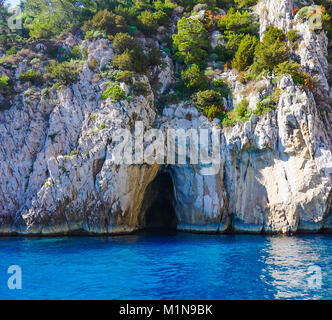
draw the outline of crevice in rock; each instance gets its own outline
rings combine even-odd
[[[144,197],[139,218],[139,222],[141,229],[150,230],[176,230],[178,220],[174,208],[175,199],[174,196],[174,188],[172,178],[170,174],[166,172],[160,171],[160,172],[147,188]]]

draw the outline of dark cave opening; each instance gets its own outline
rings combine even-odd
[[[173,182],[171,177],[167,172],[163,172],[159,174],[154,180],[148,187],[146,195],[148,200],[149,205],[146,209],[144,217],[145,217],[144,225],[146,230],[176,231],[177,225],[177,217],[174,208],[174,193]]]

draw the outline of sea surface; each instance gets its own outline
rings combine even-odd
[[[332,235],[276,236],[250,235],[207,235],[183,233],[143,233],[133,235],[106,237],[10,238],[0,238],[0,299],[247,299],[332,299]],[[8,283],[19,284],[10,276],[18,277],[17,268],[9,275],[8,268],[13,265],[19,266],[22,274],[22,289],[9,290]]]

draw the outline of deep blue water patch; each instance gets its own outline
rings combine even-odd
[[[280,236],[238,235],[204,235],[184,233],[168,234],[144,234],[110,237],[0,238],[0,299],[7,299],[332,299],[332,235],[308,235],[288,237]],[[19,265],[22,270],[22,290],[8,290],[7,280],[10,276],[7,272],[9,265]],[[319,273],[309,273],[312,266],[321,272],[321,287],[316,280]],[[315,282],[309,281],[313,275]]]

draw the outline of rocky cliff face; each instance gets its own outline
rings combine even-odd
[[[106,81],[89,68],[89,61],[96,59],[100,68],[113,58],[112,43],[108,40],[85,41],[84,45],[88,48],[88,61],[83,66],[78,82],[71,86],[43,94],[37,88],[24,86],[16,89],[26,93],[14,98],[9,109],[0,112],[0,234],[60,234],[81,233],[104,234],[127,233],[146,227],[148,212],[164,192],[172,193],[165,196],[174,208],[178,229],[201,232],[274,232],[319,231],[332,229],[332,197],[331,92],[327,81],[329,68],[326,58],[328,40],[323,30],[310,30],[308,22],[300,22],[292,12],[294,1],[262,0],[256,8],[260,21],[261,37],[271,23],[287,31],[293,28],[300,31],[301,41],[297,51],[302,64],[316,81],[314,92],[307,91],[294,84],[291,76],[284,76],[279,83],[267,78],[249,92],[233,73],[227,71],[218,76],[226,79],[231,85],[234,103],[246,96],[251,104],[255,104],[259,98],[278,88],[280,96],[276,110],[258,117],[252,115],[249,121],[221,130],[220,169],[215,175],[204,175],[200,165],[116,164],[113,157],[114,142],[111,135],[119,128],[125,128],[134,134],[136,121],[142,121],[144,130],[155,128],[162,129],[219,128],[219,120],[209,121],[189,102],[165,105],[161,115],[157,113],[154,94],[150,87],[146,96],[138,95],[131,101],[113,102],[99,98]],[[170,58],[164,57],[166,68],[154,70],[161,95],[173,80],[174,67]],[[167,187],[157,178],[166,173],[170,178]],[[27,69],[25,62],[19,62],[16,76]],[[67,42],[70,47],[80,40],[70,38]],[[149,81],[146,77],[138,80]]]

